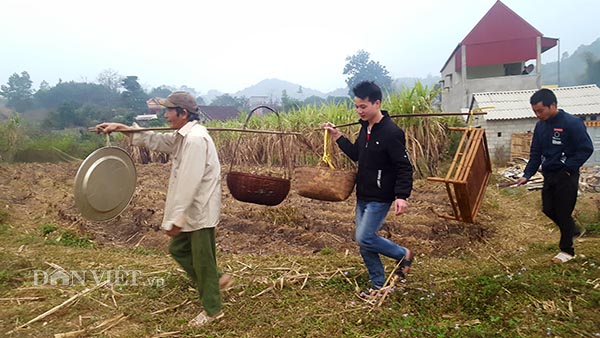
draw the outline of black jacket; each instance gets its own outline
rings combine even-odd
[[[542,167],[542,172],[547,173],[557,172],[565,170],[572,174],[578,173],[580,168],[592,154],[594,150],[593,144],[584,124],[580,118],[571,115],[559,109],[557,115],[545,121],[538,121],[535,127],[530,150],[530,158],[524,171],[524,177],[529,178],[535,174],[541,163]]]
[[[391,119],[386,111],[382,111],[384,116],[380,122],[372,126],[370,139],[367,143],[367,130],[368,122],[360,120],[362,127],[354,144],[344,136],[338,138],[337,143],[341,150],[354,161],[358,161],[358,169],[356,187],[356,194],[358,199],[368,201],[391,202],[397,198],[406,199],[411,195],[413,169],[406,150],[405,134]]]

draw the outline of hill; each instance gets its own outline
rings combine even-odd
[[[337,89],[326,93],[287,81],[273,78],[274,79],[266,79],[261,81],[256,84],[236,92],[231,95],[236,97],[267,96],[275,100],[279,100],[284,89],[289,97],[302,101],[307,98],[313,96],[317,96],[322,98],[326,98],[331,96],[336,97],[344,97],[348,95],[348,88],[346,87]],[[394,86],[398,88],[405,86],[412,87],[417,80],[426,85],[433,86],[440,80],[438,76],[429,75],[425,78],[403,77],[394,80]],[[202,95],[206,102],[210,102],[215,97],[221,94],[217,91],[210,91],[208,95]]]
[[[590,57],[594,60],[600,60],[600,38],[599,38],[589,45],[580,45],[571,56],[566,52],[561,56],[560,69],[560,86],[571,86],[587,84],[582,82],[583,76],[587,69],[587,58]],[[553,62],[542,64],[542,83],[547,85],[559,83],[558,61]]]
[[[316,96],[325,98],[329,95],[320,91],[305,87],[301,85],[278,79],[272,78],[274,79],[266,79],[261,81],[254,85],[241,90],[233,94],[233,96],[241,97],[242,96],[248,97],[255,96],[267,96],[274,99],[280,99],[283,91],[285,90],[288,96],[301,101],[310,96]]]

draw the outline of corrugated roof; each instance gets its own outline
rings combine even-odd
[[[495,107],[490,109],[486,109],[487,115],[485,115],[485,120],[498,120],[519,119],[535,117],[529,102],[530,98],[537,89],[529,90],[507,91],[475,93],[474,96],[478,107]],[[550,89],[557,95],[558,107],[574,115],[579,115],[600,114],[600,89],[595,85],[586,85],[582,86],[562,87]]]
[[[235,107],[229,106],[211,106],[201,105],[198,106],[199,110],[207,116],[212,120],[217,120],[224,121],[237,118],[241,114]]]

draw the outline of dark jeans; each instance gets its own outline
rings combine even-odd
[[[559,227],[561,235],[559,245],[560,250],[571,255],[575,254],[573,246],[573,238],[576,231],[576,226],[572,214],[576,203],[579,177],[579,173],[571,174],[565,171],[561,171],[550,173],[544,173],[544,183],[542,191],[542,198],[543,212]]]

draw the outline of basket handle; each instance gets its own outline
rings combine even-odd
[[[243,126],[243,130],[246,130],[250,119],[254,113],[256,111],[260,109],[264,108],[276,114],[278,122],[279,131],[283,131],[281,124],[281,118],[277,110],[265,105],[259,105],[252,109],[249,113],[247,117]],[[290,170],[288,162],[286,155],[285,150],[283,139],[283,134],[278,134],[280,141],[282,153],[282,163],[286,170],[285,172],[288,179],[291,177]],[[234,148],[234,151],[230,165],[229,172],[231,172],[233,167],[233,163],[236,156],[239,145],[241,140],[242,134],[240,134]]]
[[[333,161],[335,157],[332,149],[334,141],[333,142],[328,134],[327,130],[324,130],[323,148],[323,152],[321,153],[317,150],[315,148],[310,141],[305,135],[297,135],[299,140],[313,153],[320,158],[319,164],[324,165],[332,169],[336,169],[335,168]],[[353,170],[357,170],[357,164],[353,161],[349,161],[350,164]],[[323,130],[322,128],[316,130]]]

